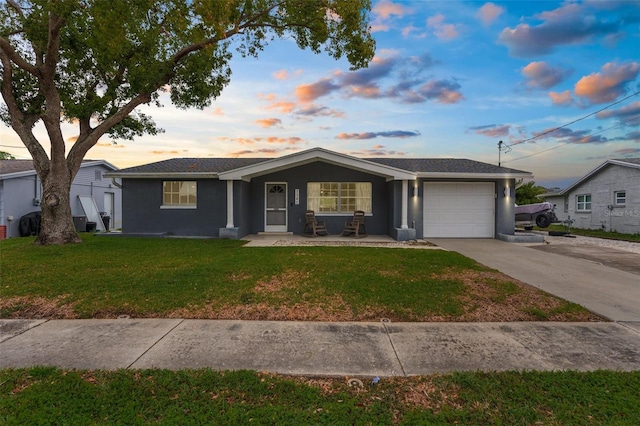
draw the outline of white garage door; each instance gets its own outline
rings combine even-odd
[[[460,183],[450,182],[424,182],[424,238],[430,237],[457,238],[494,238],[495,208],[494,183],[480,182],[473,183],[469,182]]]

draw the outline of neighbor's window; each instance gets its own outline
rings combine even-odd
[[[592,195],[589,194],[585,195],[577,195],[577,200],[576,211],[591,211],[591,196]]]
[[[626,191],[616,191],[614,194],[614,204],[620,206],[624,206],[626,202]]]
[[[309,182],[307,188],[307,208],[318,213],[352,213],[356,210],[361,210],[367,213],[372,213],[372,184],[369,182]]]
[[[568,197],[565,197],[564,200],[564,211],[566,214],[569,210],[569,201]]]
[[[163,207],[180,208],[192,208],[197,206],[197,182],[193,181],[163,181]]]

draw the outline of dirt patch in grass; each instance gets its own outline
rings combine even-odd
[[[77,317],[73,309],[74,303],[63,303],[67,295],[62,295],[53,299],[49,299],[44,297],[29,297],[25,296],[6,298],[0,298],[0,313],[2,318],[54,319],[72,319]]]
[[[480,322],[532,321],[546,320],[551,321],[603,321],[602,317],[583,310],[578,311],[570,309],[572,304],[519,281],[510,278],[498,272],[466,270],[461,272],[450,272],[447,276],[451,279],[461,280],[464,284],[466,289],[465,294],[459,297],[465,313],[456,319],[457,321]]]
[[[220,304],[216,302],[200,305],[192,305],[166,312],[142,312],[127,305],[93,312],[91,318],[116,318],[123,314],[131,317],[242,320],[313,321],[345,322],[350,321],[379,321],[382,317],[395,321],[438,322],[452,321],[461,322],[559,321],[575,322],[604,321],[604,318],[579,308],[575,305],[494,271],[470,270],[457,271],[453,270],[437,276],[464,283],[465,291],[457,298],[461,306],[462,315],[416,314],[409,311],[396,312],[383,306],[366,306],[355,309],[339,295],[315,295],[313,301],[287,301],[286,292],[295,292],[300,283],[308,281],[310,272],[290,270],[257,282],[248,294],[246,302]],[[66,303],[64,295],[51,299],[40,297],[14,297],[0,300],[0,318],[52,319],[71,319],[81,317],[74,310],[74,303]],[[263,295],[277,298],[282,295],[277,303],[251,299]],[[395,276],[395,271],[381,270],[380,276]],[[247,278],[238,276],[238,280]]]

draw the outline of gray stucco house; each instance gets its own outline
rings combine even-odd
[[[19,237],[19,219],[26,214],[40,210],[40,203],[42,195],[42,188],[40,180],[33,166],[33,160],[0,160],[0,226],[5,227],[7,237]],[[121,191],[118,183],[114,183],[111,178],[106,178],[104,174],[118,170],[115,166],[103,160],[84,160],[72,184],[70,196],[73,217],[82,218],[87,216],[80,200],[80,197],[93,202],[98,212],[103,212],[110,217],[110,228],[121,228]]]
[[[364,210],[368,234],[389,235],[400,241],[428,237],[498,238],[501,234],[514,235],[514,188],[516,179],[531,178],[531,173],[463,159],[358,158],[320,148],[315,148],[278,158],[188,158],[173,159],[111,172],[107,176],[121,178],[123,187],[123,234],[167,234],[191,236],[211,236],[237,239],[249,234],[274,232],[300,234],[303,229],[306,209],[314,210],[317,218],[325,221],[330,234],[339,234],[346,219],[350,218],[355,210]]]
[[[610,159],[601,164],[568,187],[560,192],[541,195],[547,201],[556,205],[556,214],[559,220],[563,221],[569,219],[575,220],[571,226],[583,229],[600,229],[632,234],[640,233],[640,158]]]

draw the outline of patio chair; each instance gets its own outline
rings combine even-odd
[[[356,238],[362,238],[367,236],[366,227],[364,221],[365,215],[365,211],[358,210],[354,212],[353,218],[349,221],[346,221],[342,232],[342,236],[353,236]]]
[[[305,214],[305,223],[302,234],[304,236],[312,237],[329,235],[325,222],[316,220],[315,214],[313,210],[307,210]]]

